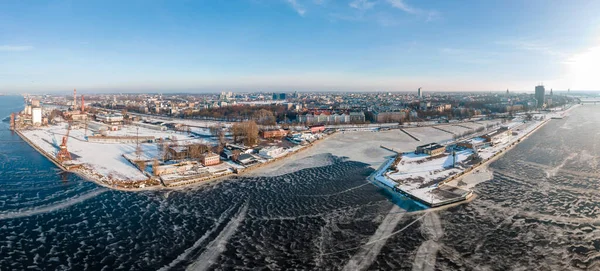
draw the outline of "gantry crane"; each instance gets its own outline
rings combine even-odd
[[[71,122],[68,122],[68,126],[66,135],[62,137],[62,141],[60,145],[60,148],[57,154],[57,159],[61,162],[72,160],[70,152],[67,149],[67,143],[69,135],[71,128]]]

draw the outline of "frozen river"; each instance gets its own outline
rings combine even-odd
[[[47,270],[193,270],[232,269],[383,270],[489,270],[522,269],[526,270],[595,269],[600,248],[598,155],[600,148],[597,144],[600,133],[600,107],[585,105],[573,111],[569,118],[552,121],[491,165],[494,180],[479,184],[474,188],[478,196],[473,202],[430,213],[411,201],[392,196],[367,182],[366,178],[391,154],[378,147],[382,144],[398,144],[390,147],[410,149],[419,144],[397,131],[381,133],[350,133],[331,138],[289,161],[254,175],[199,187],[167,191],[143,192],[125,192],[108,190],[69,174],[63,174],[56,167],[10,132],[7,123],[0,123],[0,270],[42,269]],[[19,97],[0,97],[0,116],[6,116],[22,101]]]

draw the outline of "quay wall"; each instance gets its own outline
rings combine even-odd
[[[61,169],[65,171],[69,170],[60,162],[53,156],[47,153],[43,149],[39,148],[36,144],[31,141],[25,136],[17,129],[14,129],[14,132],[29,145],[36,150]]]
[[[439,184],[445,184],[449,182],[463,177],[482,166],[490,163],[497,159],[501,156],[507,151],[511,149],[519,143],[528,137],[546,124],[552,119],[548,118],[543,121],[536,127],[508,146],[503,148],[492,156],[483,160],[475,165],[472,166],[464,170],[459,173],[455,174],[440,182]],[[472,191],[463,197],[459,197],[436,203],[431,203],[424,201],[417,197],[411,194],[410,191],[406,191],[395,187],[394,190],[402,194],[407,196],[412,199],[416,200],[430,207],[438,207],[454,203],[461,201],[467,200],[473,195]],[[387,178],[383,172],[381,177]]]

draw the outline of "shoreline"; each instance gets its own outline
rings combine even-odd
[[[396,193],[416,201],[427,206],[430,209],[436,209],[449,206],[455,206],[463,203],[470,202],[477,196],[469,186],[469,182],[462,186],[458,184],[467,177],[481,172],[479,170],[483,169],[482,174],[487,173],[493,177],[493,171],[491,172],[488,167],[490,163],[494,162],[527,138],[543,127],[553,119],[553,117],[547,117],[534,128],[518,139],[502,149],[489,158],[477,165],[467,169],[438,183],[438,185],[445,185],[455,187],[461,189],[466,189],[469,191],[467,195],[436,203],[425,201],[408,191],[404,191],[395,187],[390,187],[390,190]],[[387,186],[388,185],[376,179],[377,175],[387,179],[383,174],[390,166],[392,158],[385,162],[383,168],[380,168],[368,177],[369,180],[379,182]],[[486,178],[484,179],[475,179],[475,185],[487,181],[491,180],[491,178]],[[563,118],[566,113],[579,106],[577,104],[562,112]]]
[[[254,165],[231,173],[195,179],[181,180],[180,183],[175,182],[169,185],[166,185],[156,179],[150,178],[139,182],[139,183],[151,180],[157,180],[159,184],[141,187],[126,187],[129,185],[135,185],[135,183],[124,183],[120,185],[115,180],[112,184],[103,180],[106,176],[97,176],[91,172],[87,171],[91,170],[84,165],[78,165],[70,167],[61,163],[54,157],[39,147],[18,130],[14,130],[20,138],[62,170],[75,174],[88,181],[91,181],[101,186],[111,189],[130,192],[161,190],[168,190],[200,186],[217,182],[234,177],[249,177],[258,176],[262,174],[274,174],[277,176],[276,172],[288,162],[296,156],[304,153],[320,143],[329,139],[340,135],[340,132],[335,132],[319,139],[294,151],[263,163]],[[464,188],[464,185],[456,185],[466,177],[475,174],[477,169],[484,168],[499,157],[535,132],[549,122],[552,118],[548,117],[526,134],[477,166],[464,171],[445,180],[439,183],[450,185],[459,188]],[[563,112],[563,115],[579,106],[574,105]],[[384,160],[382,166],[389,162]],[[472,198],[472,193],[468,196]],[[380,171],[376,170],[374,174]]]
[[[257,171],[279,164],[283,163],[293,156],[301,153],[305,150],[309,149],[323,141],[324,141],[338,133],[335,132],[300,148],[297,150],[271,160],[245,168],[236,173],[221,174],[215,176],[205,177],[197,179],[183,180],[181,184],[167,185],[160,184],[141,187],[128,187],[113,185],[101,180],[107,176],[98,177],[86,171],[90,170],[81,165],[76,165],[71,168],[63,164],[50,154],[42,149],[30,140],[20,130],[14,129],[13,131],[26,143],[60,169],[66,172],[73,173],[87,181],[91,181],[100,186],[115,190],[129,192],[167,190],[200,186],[217,182],[228,178],[250,176]],[[143,180],[144,181],[152,180],[151,179]]]

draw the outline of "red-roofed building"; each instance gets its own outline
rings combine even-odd
[[[312,133],[316,133],[323,132],[325,130],[325,126],[323,125],[312,125],[314,126],[310,126],[309,129]]]

